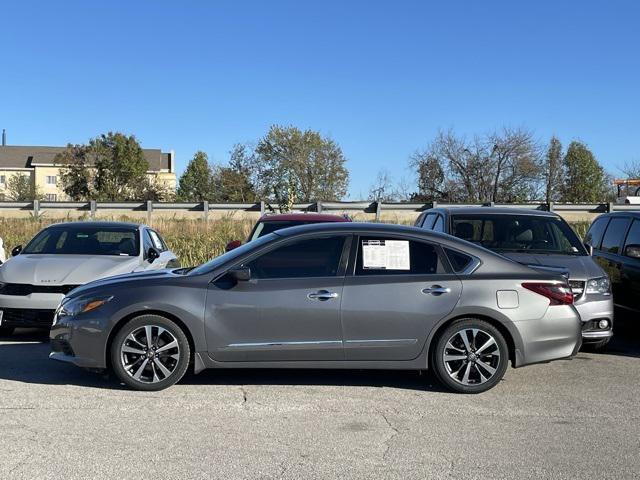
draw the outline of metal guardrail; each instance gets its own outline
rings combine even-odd
[[[292,211],[321,212],[359,212],[375,214],[375,219],[379,220],[382,212],[419,212],[436,207],[475,207],[479,206],[534,209],[561,212],[588,213],[604,213],[614,211],[640,211],[640,205],[618,204],[610,202],[606,203],[573,204],[563,203],[536,203],[500,204],[496,203],[472,204],[463,204],[432,202],[424,203],[389,202],[351,201],[343,202],[325,202],[297,203],[292,206]],[[0,202],[0,217],[3,211],[19,210],[32,212],[36,216],[44,211],[52,209],[58,210],[87,211],[92,218],[99,210],[118,210],[134,212],[146,212],[149,217],[154,210],[165,211],[169,210],[191,212],[203,212],[203,219],[208,219],[208,213],[212,211],[240,211],[266,213],[276,211],[267,202],[247,203],[176,202],[99,202],[95,201],[83,202],[50,202],[37,200],[32,202]]]

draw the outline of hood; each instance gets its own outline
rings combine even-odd
[[[607,275],[591,256],[582,256],[550,254],[511,252],[499,252],[503,255],[517,262],[535,269],[551,273],[557,273],[573,280],[586,280]]]
[[[0,281],[10,283],[16,283],[42,285],[81,285],[97,279],[129,272],[135,269],[139,264],[139,257],[121,256],[73,255],[45,254],[22,254],[10,259],[0,266]]]
[[[177,269],[163,269],[159,270],[155,270],[131,273],[114,276],[93,281],[85,284],[73,290],[66,296],[70,297],[74,297],[82,294],[90,290],[107,288],[111,286],[119,286],[130,283],[133,284],[140,281],[146,282],[149,280],[180,276],[182,276],[173,272]]]

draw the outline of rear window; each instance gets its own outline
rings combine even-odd
[[[137,256],[139,253],[138,230],[134,229],[115,227],[93,227],[71,226],[69,227],[60,227],[48,228],[40,232],[27,244],[22,253],[27,254],[52,254],[87,255]]]
[[[275,221],[259,222],[254,229],[250,237],[250,240],[254,240],[261,237],[274,232],[274,231],[290,227],[314,223],[318,222],[306,221],[300,221],[290,220],[288,221]]]

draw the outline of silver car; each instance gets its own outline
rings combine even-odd
[[[120,381],[137,390],[158,390],[177,383],[191,365],[196,373],[206,368],[314,368],[433,369],[444,385],[457,392],[478,393],[497,385],[510,363],[515,367],[574,356],[581,344],[581,324],[569,285],[562,276],[535,270],[454,237],[396,225],[352,223],[335,223],[300,226],[279,230],[241,246],[198,267],[132,274],[93,282],[71,292],[60,304],[50,335],[53,359],[92,369],[112,369]]]
[[[13,257],[0,266],[0,335],[10,335],[15,327],[43,327],[48,328],[52,325],[55,310],[66,293],[78,286],[97,279],[132,272],[179,266],[176,255],[170,251],[159,234],[147,226],[120,222],[71,222],[51,225],[38,233],[25,247],[19,246],[13,249]]]
[[[566,277],[574,293],[575,304],[583,323],[583,343],[594,349],[603,349],[613,336],[614,306],[609,277],[593,258],[572,229],[560,216],[554,213],[529,209],[486,207],[452,207],[428,209],[416,220],[416,226],[427,229],[451,234],[497,252],[527,266],[545,271],[556,272]]]

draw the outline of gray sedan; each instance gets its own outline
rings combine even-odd
[[[433,369],[443,384],[454,391],[477,394],[498,384],[510,362],[514,367],[574,356],[581,344],[581,324],[570,288],[563,277],[537,271],[460,239],[415,228],[394,225],[345,223],[308,225],[281,230],[255,240],[195,268],[133,274],[93,282],[72,292],[60,304],[51,333],[52,358],[92,369],[111,369],[122,382],[137,390],[160,390],[177,382],[191,366],[196,373],[206,368],[312,368]]]

